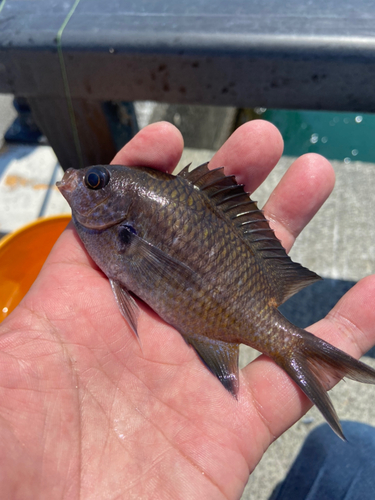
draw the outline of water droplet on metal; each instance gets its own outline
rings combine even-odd
[[[324,144],[328,142],[328,138],[325,136],[321,138],[321,142],[324,143]]]
[[[349,157],[345,157],[347,158],[344,158],[344,162],[345,164],[349,164],[351,161],[351,159]]]
[[[177,127],[181,125],[182,118],[181,117],[180,113],[176,112],[173,117],[173,121],[174,123]]]
[[[345,117],[343,120],[344,123],[347,124],[349,123],[349,118]]]
[[[357,156],[358,154],[358,150],[357,149],[353,149],[351,153],[353,157],[354,156]]]
[[[355,122],[357,123],[361,123],[363,119],[364,118],[360,115],[359,115],[355,117]]]
[[[319,135],[315,133],[313,134],[312,134],[310,138],[310,142],[313,144],[316,144],[317,143],[319,139]]]

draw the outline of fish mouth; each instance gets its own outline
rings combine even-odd
[[[90,221],[89,218],[98,208],[98,206],[104,204],[108,201],[109,195],[96,204],[86,209],[82,205],[78,200],[76,204],[74,201],[74,193],[79,187],[80,182],[83,178],[83,174],[79,169],[70,168],[64,172],[62,180],[55,183],[57,187],[69,204],[73,213],[73,219],[88,229],[103,230],[113,226],[123,221],[125,216],[121,215],[118,219],[107,222],[100,223],[96,220]]]
[[[78,182],[78,170],[71,168],[69,168],[65,173],[61,181],[56,182],[57,187],[65,198],[77,188]]]

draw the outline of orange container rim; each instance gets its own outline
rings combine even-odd
[[[0,240],[0,250],[6,246],[14,239],[16,239],[18,235],[23,234],[33,228],[43,223],[51,221],[51,222],[56,221],[62,221],[67,220],[67,224],[71,219],[71,214],[62,214],[60,215],[56,215],[50,216],[40,217],[30,223],[23,226],[18,229],[4,235]]]
[[[0,241],[0,322],[17,306],[27,292],[39,273],[48,255],[56,241],[71,219],[71,215],[67,214],[54,216],[42,217],[6,235]]]

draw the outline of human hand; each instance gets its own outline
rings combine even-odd
[[[73,228],[69,227],[57,242],[34,285],[19,306],[0,326],[0,392],[1,482],[3,498],[172,498],[227,499],[239,497],[252,471],[271,442],[295,422],[310,406],[309,401],[284,372],[264,355],[241,371],[238,400],[234,399],[205,367],[179,334],[142,303],[138,326],[142,349],[118,309],[108,281],[86,253]],[[263,209],[287,250],[291,248],[295,238],[323,203],[333,187],[334,175],[330,163],[316,155],[304,155],[292,165]],[[211,168],[226,165],[226,174],[234,174],[251,192],[262,182],[278,160],[282,151],[282,138],[274,127],[263,120],[243,124],[209,162]],[[375,278],[369,276],[349,291],[327,318],[312,326],[309,330],[357,358],[375,343],[375,312],[371,305],[375,296]],[[146,127],[116,155],[112,163],[147,166],[172,171],[182,152],[182,138],[176,128],[164,122]]]

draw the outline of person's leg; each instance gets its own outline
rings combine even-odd
[[[342,427],[348,442],[344,442],[333,433],[329,426],[325,424],[317,428],[310,433],[286,478],[270,498],[274,500],[375,500],[375,428],[367,425],[355,422],[343,422]]]

